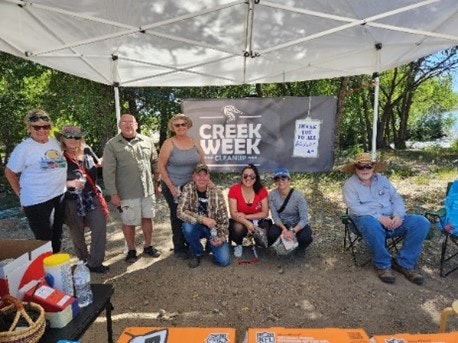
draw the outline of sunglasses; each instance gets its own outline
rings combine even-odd
[[[243,178],[245,179],[249,179],[254,180],[256,179],[256,175],[254,174],[243,174]]]
[[[277,182],[281,180],[282,181],[288,180],[289,178],[285,175],[280,175],[282,176],[278,176],[274,177],[274,181]]]
[[[355,165],[356,169],[360,170],[364,170],[365,169],[369,170],[373,169],[373,165],[371,164],[363,165],[359,165],[357,164]]]
[[[184,123],[174,123],[173,126],[177,128],[180,127],[186,127],[188,126],[186,122],[182,122]]]
[[[52,125],[35,125],[37,126],[32,125],[31,127],[36,131],[45,130],[50,130],[51,126]]]
[[[48,122],[50,121],[50,118],[48,116],[44,115],[39,116],[37,115],[33,115],[29,117],[28,116],[28,121],[31,122],[37,122],[38,120],[42,120]]]
[[[62,136],[66,139],[71,139],[80,140],[81,138],[80,136],[76,136],[67,134],[68,135],[64,135]]]

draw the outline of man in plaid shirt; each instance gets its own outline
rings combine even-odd
[[[184,186],[180,195],[177,210],[177,215],[183,222],[182,230],[189,246],[192,257],[189,262],[189,268],[199,267],[204,251],[203,247],[200,241],[203,238],[207,239],[208,246],[213,256],[213,262],[218,265],[223,266],[229,265],[231,260],[229,245],[227,241],[228,229],[228,214],[224,196],[218,188],[208,186],[211,182],[208,166],[204,164],[199,164],[194,168],[193,180]]]

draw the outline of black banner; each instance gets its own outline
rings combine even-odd
[[[254,98],[205,100],[199,99],[188,99],[181,101],[182,112],[192,118],[194,124],[190,131],[190,135],[198,139],[205,153],[206,162],[213,171],[238,171],[249,163],[256,165],[260,171],[271,172],[278,167],[284,167],[292,171],[322,172],[331,170],[333,166],[333,151],[335,131],[336,97],[314,97]]]

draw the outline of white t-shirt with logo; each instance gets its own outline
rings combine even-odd
[[[29,206],[42,203],[66,192],[67,164],[59,143],[54,137],[50,137],[47,143],[39,143],[29,138],[20,143],[12,152],[8,162],[7,167],[15,173],[20,173],[20,202],[22,206]]]

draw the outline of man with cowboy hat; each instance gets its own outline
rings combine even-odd
[[[343,197],[349,212],[373,256],[372,260],[378,273],[379,278],[385,283],[394,283],[395,279],[392,269],[401,273],[410,281],[420,286],[423,282],[423,275],[414,269],[421,251],[423,242],[429,231],[430,223],[424,216],[406,213],[404,202],[402,198],[391,183],[388,178],[378,173],[385,165],[380,162],[372,161],[370,153],[359,153],[353,162],[345,166],[342,171],[354,173],[345,183],[343,189]],[[398,237],[403,236],[403,245],[396,258],[392,258],[385,245],[386,237]]]

